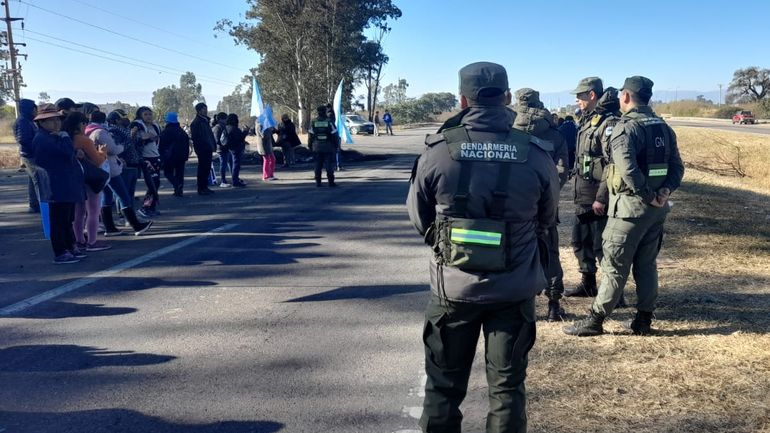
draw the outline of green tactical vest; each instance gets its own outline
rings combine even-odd
[[[670,129],[661,118],[634,112],[625,116],[628,121],[636,123],[644,132],[645,148],[645,160],[638,161],[640,170],[644,173],[648,188],[653,191],[657,191],[665,182],[668,172],[671,151],[674,140]],[[613,165],[609,167],[608,179],[611,179],[610,186],[611,192],[615,194],[622,193],[627,193],[631,192]]]
[[[485,272],[500,272],[508,270],[511,265],[507,250],[508,241],[507,226],[504,216],[505,206],[508,196],[507,191],[512,164],[526,162],[531,142],[538,139],[518,130],[512,129],[504,141],[498,142],[477,142],[472,140],[464,126],[459,126],[442,131],[452,160],[460,162],[460,174],[457,188],[453,197],[453,203],[446,215],[439,215],[435,225],[437,234],[434,246],[439,263],[466,271]],[[467,206],[471,196],[469,192],[471,179],[478,162],[496,162],[499,168],[492,202],[486,218],[467,218]]]

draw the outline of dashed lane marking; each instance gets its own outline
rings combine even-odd
[[[0,317],[7,316],[14,314],[41,303],[52,299],[81,288],[101,279],[111,277],[139,265],[201,241],[217,233],[228,231],[238,226],[238,224],[226,224],[210,231],[176,243],[147,254],[114,266],[106,270],[98,272],[74,281],[1,309],[0,310]]]

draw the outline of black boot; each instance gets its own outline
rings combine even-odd
[[[626,302],[625,298],[624,293],[621,293],[621,296],[618,302],[615,307],[615,309],[619,309],[628,308],[628,304]]]
[[[566,314],[565,309],[561,308],[559,300],[548,300],[548,310],[547,321],[549,322],[562,321],[566,318]]]
[[[148,228],[149,229],[153,222],[152,220],[145,222],[141,222],[139,221],[133,208],[122,208],[123,213],[127,220],[131,225],[134,231],[134,235],[138,236],[145,232]]]
[[[651,312],[647,312],[637,311],[635,318],[631,321],[624,324],[627,329],[631,330],[634,335],[639,335],[643,336],[652,334],[651,324],[653,313]]]
[[[597,294],[597,286],[596,277],[595,273],[581,273],[581,282],[575,287],[565,291],[564,294],[565,297],[595,297]]]
[[[107,237],[123,235],[124,233],[116,227],[114,221],[112,211],[112,207],[105,207],[107,206],[101,208],[101,215],[102,221],[105,227],[104,237]]]
[[[563,332],[568,335],[583,337],[584,336],[597,336],[603,334],[603,323],[606,318],[590,309],[588,318],[586,318],[575,322],[571,325],[563,328]]]

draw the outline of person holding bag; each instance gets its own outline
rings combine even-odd
[[[78,262],[85,256],[76,249],[73,227],[75,204],[86,199],[84,184],[84,173],[77,161],[76,155],[84,155],[82,151],[76,151],[69,135],[61,130],[63,113],[53,104],[42,104],[38,109],[38,113],[34,120],[40,126],[33,139],[34,157],[37,165],[46,172],[49,182],[39,188],[41,201],[49,204],[50,238],[54,256],[53,264],[69,264]]]
[[[140,107],[136,112],[136,117],[130,126],[131,137],[136,141],[139,146],[143,160],[141,167],[147,189],[140,215],[147,217],[156,216],[160,214],[156,209],[159,201],[160,173],[161,166],[159,148],[159,138],[161,131],[159,126],[154,122],[152,110],[148,107]]]
[[[106,150],[97,148],[94,141],[84,134],[88,121],[85,115],[79,112],[72,112],[64,120],[62,128],[71,138],[75,149],[81,150],[84,155],[78,159],[83,169],[86,186],[86,200],[76,204],[73,227],[78,249],[89,251],[102,251],[112,247],[108,244],[97,240],[98,229],[102,198],[101,194],[109,179],[109,169]],[[97,175],[95,171],[99,169],[102,173]]]

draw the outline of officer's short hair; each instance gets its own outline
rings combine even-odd
[[[652,94],[644,92],[635,92],[628,89],[623,89],[628,92],[632,102],[637,105],[648,105],[651,99]]]

